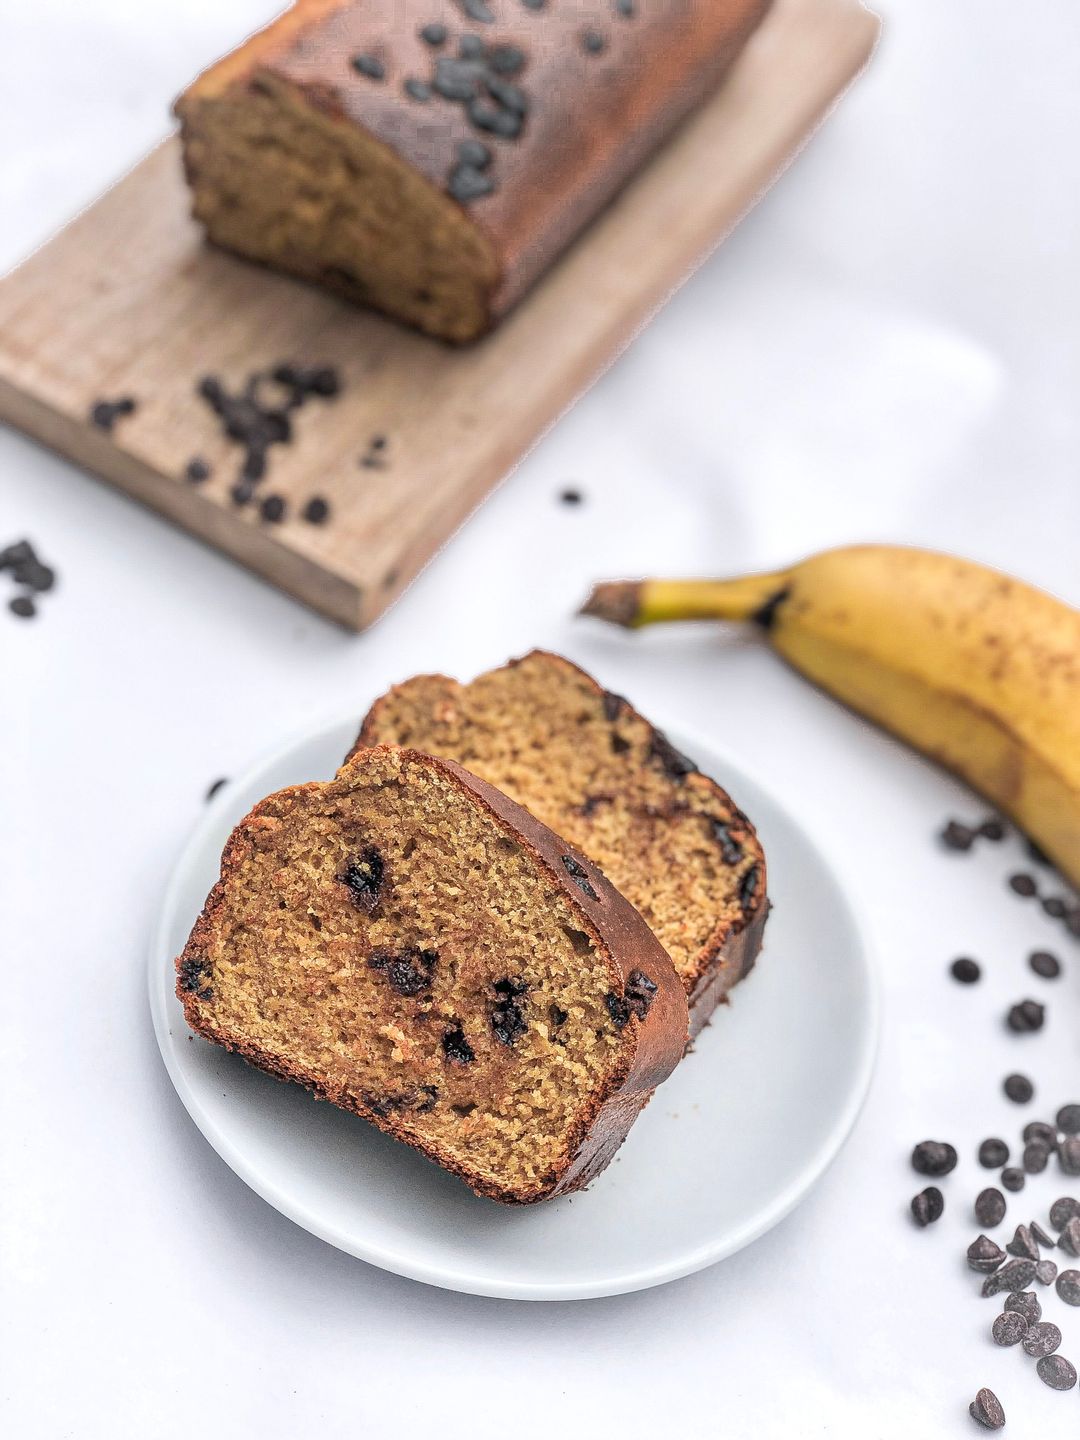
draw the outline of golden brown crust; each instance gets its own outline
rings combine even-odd
[[[490,0],[497,24],[472,24],[453,0],[300,0],[297,5],[197,79],[176,105],[182,121],[204,100],[258,82],[260,74],[286,85],[321,114],[363,129],[392,150],[442,192],[461,143],[480,138],[494,150],[495,192],[469,202],[467,213],[495,260],[486,320],[488,326],[510,308],[684,118],[715,87],[767,10],[771,0],[636,0],[633,17],[620,16],[611,0],[589,0],[532,10],[514,0]],[[434,53],[418,35],[423,24],[445,22],[454,38],[469,32],[491,42],[521,47],[529,60],[517,82],[527,93],[530,108],[522,134],[511,141],[476,130],[461,105],[436,98],[423,104],[408,100],[402,89],[405,78],[429,77]],[[357,54],[372,54],[386,67],[386,80],[376,84],[354,72],[348,61]],[[602,37],[603,49],[591,53],[583,38],[590,30]]]
[[[743,848],[753,854],[759,873],[757,888],[734,923],[719,919],[684,980],[689,999],[691,1035],[696,1035],[736,983],[750,972],[761,949],[769,908],[766,857],[751,822],[716,781],[695,768],[687,773],[684,782],[714,795],[718,808],[734,817],[741,826],[739,838]],[[381,715],[399,691],[421,679],[445,686],[448,698],[465,687],[451,677],[434,675],[415,678],[391,689],[373,703],[363,721],[357,739],[344,762],[345,766],[362,749],[380,743]],[[593,677],[564,657],[541,649],[535,649],[509,662],[505,668],[512,669],[538,657],[567,671],[588,685],[601,700],[608,693]],[[623,697],[617,697],[632,715],[646,725],[660,741],[667,739]]]
[[[300,1083],[321,1098],[358,1115],[416,1149],[461,1178],[478,1193],[503,1203],[525,1204],[580,1189],[601,1170],[621,1144],[640,1110],[682,1057],[689,1036],[686,997],[668,957],[642,919],[587,858],[578,853],[496,789],[451,762],[406,750],[398,752],[404,764],[430,768],[447,776],[532,856],[580,917],[582,929],[598,942],[617,968],[624,986],[632,971],[643,969],[658,987],[644,1020],[633,1014],[626,1025],[626,1059],[608,1086],[580,1115],[568,1141],[569,1164],[548,1186],[525,1192],[510,1192],[463,1165],[446,1149],[407,1130],[394,1115],[377,1113],[354,1094],[329,1086],[283,1057],[271,1055],[248,1037],[220,1029],[198,994],[181,983],[183,974],[204,965],[226,904],[229,880],[238,873],[253,844],[253,839],[286,801],[325,791],[342,782],[296,786],[266,798],[233,830],[222,856],[221,873],[177,962],[177,994],[191,1028],[271,1074]],[[595,900],[572,881],[561,859],[568,854],[583,868]]]

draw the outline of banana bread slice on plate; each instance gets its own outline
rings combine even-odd
[[[688,1021],[685,994],[667,956],[644,921],[588,860],[488,784],[447,761],[392,747],[366,749],[339,779],[281,790],[256,806],[234,831],[225,849],[220,876],[177,964],[177,993],[192,1028],[272,1074],[299,1082],[333,1104],[362,1116],[463,1178],[477,1193],[508,1203],[529,1203],[583,1187],[609,1162],[657,1084],[672,1071],[685,1049]]]
[[[518,801],[541,821],[587,854],[642,914],[668,952],[690,998],[692,1033],[696,1033],[731,987],[751,970],[760,949],[768,908],[765,858],[752,824],[717,783],[704,774],[623,698],[607,691],[581,669],[559,656],[538,650],[463,685],[443,675],[419,676],[395,687],[373,704],[341,774],[347,774],[369,745],[394,742],[454,760]]]

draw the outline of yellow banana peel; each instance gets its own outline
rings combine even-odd
[[[1009,816],[1043,849],[1074,884],[1080,885],[1080,612],[1033,586],[980,564],[933,551],[885,545],[864,545],[825,551],[783,571],[719,580],[649,580],[598,585],[581,611],[631,628],[673,620],[754,621],[782,658],[824,689],[952,770]]]

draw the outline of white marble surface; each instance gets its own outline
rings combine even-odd
[[[630,640],[569,618],[593,576],[645,570],[726,570],[779,562],[823,544],[868,537],[929,543],[1002,564],[1080,602],[1078,163],[1080,11],[1067,0],[951,6],[932,0],[893,0],[876,64],[780,186],[370,635],[350,639],[134,505],[11,434],[0,434],[0,541],[28,533],[63,576],[35,624],[0,618],[0,885],[5,983],[0,1019],[0,1423],[19,1439],[435,1433],[447,1437],[568,1433],[894,1437],[966,1434],[966,1400],[983,1383],[1002,1395],[1013,1437],[1075,1434],[1078,1396],[1046,1391],[1023,1356],[988,1344],[992,1305],[962,1266],[977,1140],[1077,1096],[1077,948],[1003,887],[1015,849],[950,860],[930,840],[944,814],[979,810],[949,780],[816,694],[755,645],[682,630]],[[869,1105],[842,1157],[807,1203],[775,1232],[718,1268],[644,1295],[573,1305],[533,1306],[456,1297],[376,1272],[305,1235],[249,1193],[204,1144],[175,1099],[154,1047],[145,999],[143,952],[164,882],[208,784],[304,723],[424,667],[466,674],[538,643],[566,650],[617,689],[716,734],[818,830],[869,913],[887,1005],[881,1059]],[[196,68],[269,12],[267,0],[35,1],[0,18],[0,263],[13,263],[146,149],[165,128],[167,101]],[[915,1233],[903,1211],[916,1186],[905,1151],[926,1134],[955,1139],[965,1158],[945,1187],[951,1210],[934,1232]],[[1022,1041],[1005,1037],[998,1019],[1009,1001],[1044,991],[1052,1002],[1047,1032]],[[998,1097],[1000,1076],[1017,1065],[1034,1075],[1046,1104],[1018,1112]],[[1025,971],[1026,950],[1050,941],[1069,969],[1054,989]],[[1051,1175],[1032,1180],[1010,1215],[1025,1221],[1069,1186]],[[966,950],[986,962],[985,983],[967,992],[944,979],[947,960]],[[1048,1295],[1045,1309],[1065,1330],[1064,1352],[1080,1362],[1080,1317]],[[568,480],[588,494],[578,511],[554,499]]]

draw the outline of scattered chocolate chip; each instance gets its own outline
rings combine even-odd
[[[1058,1136],[1056,1128],[1045,1122],[1033,1121],[1024,1126],[1022,1137],[1025,1142],[1035,1142],[1045,1145],[1047,1149],[1053,1150],[1057,1146]]]
[[[1060,1329],[1052,1322],[1040,1321],[1030,1326],[1022,1337],[1023,1348],[1028,1355],[1034,1358],[1039,1358],[1053,1354],[1060,1346],[1062,1338]]]
[[[527,58],[524,51],[515,45],[507,44],[498,44],[489,49],[487,57],[489,67],[497,74],[511,76],[519,74],[526,64]]]
[[[32,545],[28,540],[23,539],[12,543],[0,550],[0,571],[9,569],[16,571],[26,564],[36,561],[36,554]]]
[[[633,969],[628,976],[624,989],[624,996],[631,1010],[643,1022],[646,1018],[657,992],[657,985],[646,973],[639,969]]]
[[[572,855],[562,855],[561,860],[564,868],[585,896],[595,901],[599,899],[599,895],[589,881],[586,869]]]
[[[1006,831],[1002,822],[995,818],[990,818],[980,823],[978,833],[981,837],[994,842],[998,842],[1004,839]]]
[[[495,16],[485,0],[456,0],[459,6],[467,18],[477,23],[494,23]]]
[[[1080,1104],[1069,1103],[1059,1109],[1056,1115],[1056,1123],[1059,1130],[1068,1136],[1080,1135]]]
[[[404,81],[403,89],[410,98],[418,102],[426,102],[431,99],[433,92],[431,86],[423,80],[413,77],[409,77]]]
[[[385,878],[385,862],[380,852],[373,846],[367,846],[354,860],[350,861],[341,875],[336,878],[347,887],[353,903],[368,914],[373,914],[378,907]]]
[[[997,1188],[985,1188],[978,1196],[974,1205],[975,1218],[980,1225],[992,1228],[1000,1223],[1005,1216],[1007,1208],[1005,1198]]]
[[[987,1138],[980,1144],[978,1152],[978,1161],[981,1166],[988,1169],[999,1169],[1009,1161],[1009,1147],[1004,1141],[998,1138]]]
[[[962,852],[970,850],[975,840],[975,831],[968,826],[951,819],[946,825],[940,835],[940,839],[947,849]]]
[[[1003,1291],[1019,1291],[1027,1289],[1035,1279],[1035,1263],[1029,1260],[1014,1259],[989,1275],[982,1288],[981,1293],[984,1298],[994,1295]]]
[[[734,866],[741,861],[744,853],[741,845],[736,841],[732,835],[729,823],[710,817],[710,821],[714,838],[720,846],[722,859],[725,865]]]
[[[439,22],[432,22],[423,26],[419,32],[422,39],[429,45],[433,47],[444,45],[448,37],[448,26]]]
[[[1014,1311],[1006,1311],[997,1316],[992,1325],[992,1336],[994,1343],[1000,1346],[1012,1346],[1018,1344],[1028,1334],[1029,1326],[1024,1316]]]
[[[116,421],[134,413],[137,407],[134,398],[125,396],[113,401],[99,400],[94,403],[90,412],[90,418],[93,425],[107,433],[111,433]]]
[[[1034,1097],[1034,1087],[1029,1078],[1021,1074],[1015,1073],[1008,1075],[1003,1083],[1004,1094],[1015,1103],[1028,1103]]]
[[[1040,1246],[1048,1248],[1053,1248],[1056,1242],[1038,1221],[1032,1220],[1029,1227],[1033,1237]]]
[[[524,120],[522,115],[497,103],[491,104],[477,96],[467,102],[467,114],[470,121],[477,128],[505,139],[516,139],[523,128]]]
[[[1045,1007],[1034,1000],[1027,999],[1012,1006],[1007,1013],[1006,1020],[1007,1027],[1015,1033],[1035,1033],[1043,1027],[1045,1015]]]
[[[442,1036],[442,1047],[448,1063],[463,1065],[471,1064],[475,1059],[475,1053],[465,1036],[460,1021],[447,1028]]]
[[[978,1391],[975,1399],[969,1406],[969,1414],[973,1419],[986,1428],[994,1430],[1001,1429],[1006,1423],[1004,1411],[996,1395],[990,1389],[983,1387]]]
[[[1036,1277],[1041,1284],[1048,1285],[1053,1283],[1058,1272],[1056,1264],[1052,1261],[1044,1259],[1039,1261],[1036,1265]]]
[[[1080,1216],[1080,1202],[1071,1197],[1063,1197],[1056,1200],[1049,1211],[1051,1224],[1058,1231],[1063,1230],[1068,1221],[1076,1216]]]
[[[1067,908],[1063,898],[1056,896],[1049,896],[1042,899],[1041,904],[1045,913],[1053,918],[1063,918],[1067,912]]]
[[[944,1212],[944,1200],[941,1190],[931,1185],[912,1198],[910,1205],[912,1215],[915,1222],[921,1229],[937,1221]]]
[[[607,1010],[617,1030],[622,1030],[629,1021],[632,1012],[629,1004],[623,997],[610,992],[604,997]]]
[[[1005,1252],[988,1236],[981,1234],[969,1246],[966,1253],[969,1267],[977,1272],[990,1274],[998,1270],[1005,1259]]]
[[[34,600],[28,595],[19,595],[12,598],[8,603],[9,611],[19,618],[34,618],[37,612]]]
[[[981,969],[977,962],[971,958],[961,957],[953,961],[950,967],[950,972],[953,978],[963,984],[972,984],[977,982],[981,975]]]
[[[583,496],[581,491],[575,488],[565,488],[559,494],[559,499],[562,504],[570,506],[579,506],[583,501]]]
[[[1031,1141],[1024,1148],[1022,1158],[1022,1167],[1027,1174],[1036,1174],[1041,1173],[1046,1169],[1051,1151],[1042,1141]]]
[[[1012,1192],[1018,1192],[1024,1188],[1025,1178],[1024,1171],[1016,1167],[1008,1167],[1001,1172],[1001,1183],[1008,1190]]]
[[[286,513],[286,503],[282,496],[272,494],[264,498],[261,503],[260,510],[262,519],[269,523],[279,523],[284,520]]]
[[[1039,1249],[1028,1227],[1022,1224],[1017,1226],[1012,1239],[1006,1244],[1006,1248],[1009,1253],[1017,1257],[1036,1261],[1040,1258]]]
[[[522,980],[503,979],[495,983],[494,988],[497,999],[491,1011],[491,1026],[496,1039],[505,1046],[512,1046],[529,1028],[520,999],[527,991],[527,984]]]
[[[1041,1319],[1042,1312],[1040,1302],[1034,1292],[1030,1291],[1012,1292],[1003,1304],[1003,1311],[1011,1313],[1018,1313],[1023,1317],[1028,1325],[1033,1325]]]
[[[1020,872],[1009,877],[1009,884],[1012,890],[1021,897],[1028,898],[1035,896],[1037,892],[1037,886],[1034,877],[1025,872]]]
[[[1029,965],[1032,971],[1041,978],[1051,979],[1056,978],[1060,975],[1061,968],[1060,961],[1052,953],[1045,951],[1035,951],[1029,955]]]
[[[618,14],[625,18],[633,18],[635,14],[635,0],[615,0],[615,9]]]
[[[457,159],[464,165],[480,171],[487,169],[492,162],[493,156],[491,148],[481,141],[471,138],[460,142],[457,148]],[[385,437],[375,437],[381,439],[385,441]]]
[[[490,176],[466,164],[457,163],[451,169],[447,185],[447,190],[451,197],[461,204],[466,204],[493,193],[496,187],[495,182]]]
[[[226,777],[221,777],[212,782],[205,794],[205,800],[209,801],[217,794],[224,785],[228,783]]]
[[[754,863],[741,878],[738,889],[738,896],[740,904],[744,910],[748,908],[757,890],[760,877],[760,866]]]
[[[207,480],[211,474],[211,468],[205,460],[199,457],[194,457],[187,462],[184,474],[187,481],[194,484],[199,484]]]
[[[376,56],[366,53],[353,56],[351,63],[354,69],[360,74],[369,79],[380,81],[385,78],[385,66]]]
[[[606,40],[603,34],[595,29],[589,28],[582,32],[581,41],[584,51],[589,54],[594,55],[602,53],[606,47]]]
[[[1080,1217],[1074,1216],[1066,1222],[1058,1240],[1058,1245],[1069,1254],[1076,1258],[1080,1258]]]
[[[1080,1306],[1080,1271],[1073,1269],[1067,1269],[1058,1274],[1055,1286],[1058,1296],[1065,1303],[1071,1306]]]
[[[668,776],[679,782],[698,768],[694,762],[675,748],[663,732],[654,729],[652,734],[649,755],[649,759],[656,759]]]
[[[629,708],[629,702],[622,696],[614,692],[604,690],[602,698],[602,704],[604,717],[610,724],[618,719],[625,709]]]
[[[317,525],[325,523],[329,515],[329,504],[323,497],[315,496],[308,500],[302,512],[302,517],[306,522]]]
[[[1040,1379],[1049,1387],[1059,1391],[1071,1390],[1077,1383],[1077,1372],[1072,1363],[1059,1354],[1049,1354],[1038,1360],[1036,1371]]]
[[[1073,1176],[1080,1175],[1080,1137],[1070,1136],[1063,1141],[1058,1148],[1059,1165],[1063,1173]]]
[[[430,990],[438,962],[438,952],[431,950],[423,950],[417,947],[407,947],[397,952],[386,949],[373,949],[368,962],[370,968],[384,974],[392,990],[402,997],[412,998]]]
[[[954,1147],[946,1142],[927,1140],[916,1145],[912,1151],[911,1160],[912,1166],[917,1173],[935,1178],[947,1175],[955,1168],[957,1161],[957,1153]]]
[[[239,507],[245,506],[250,503],[254,496],[254,484],[249,480],[239,480],[232,486],[229,493],[234,504]]]
[[[210,963],[205,957],[192,956],[183,960],[180,965],[178,975],[180,987],[187,993],[195,995],[199,998],[210,999],[214,996],[210,982]]]

